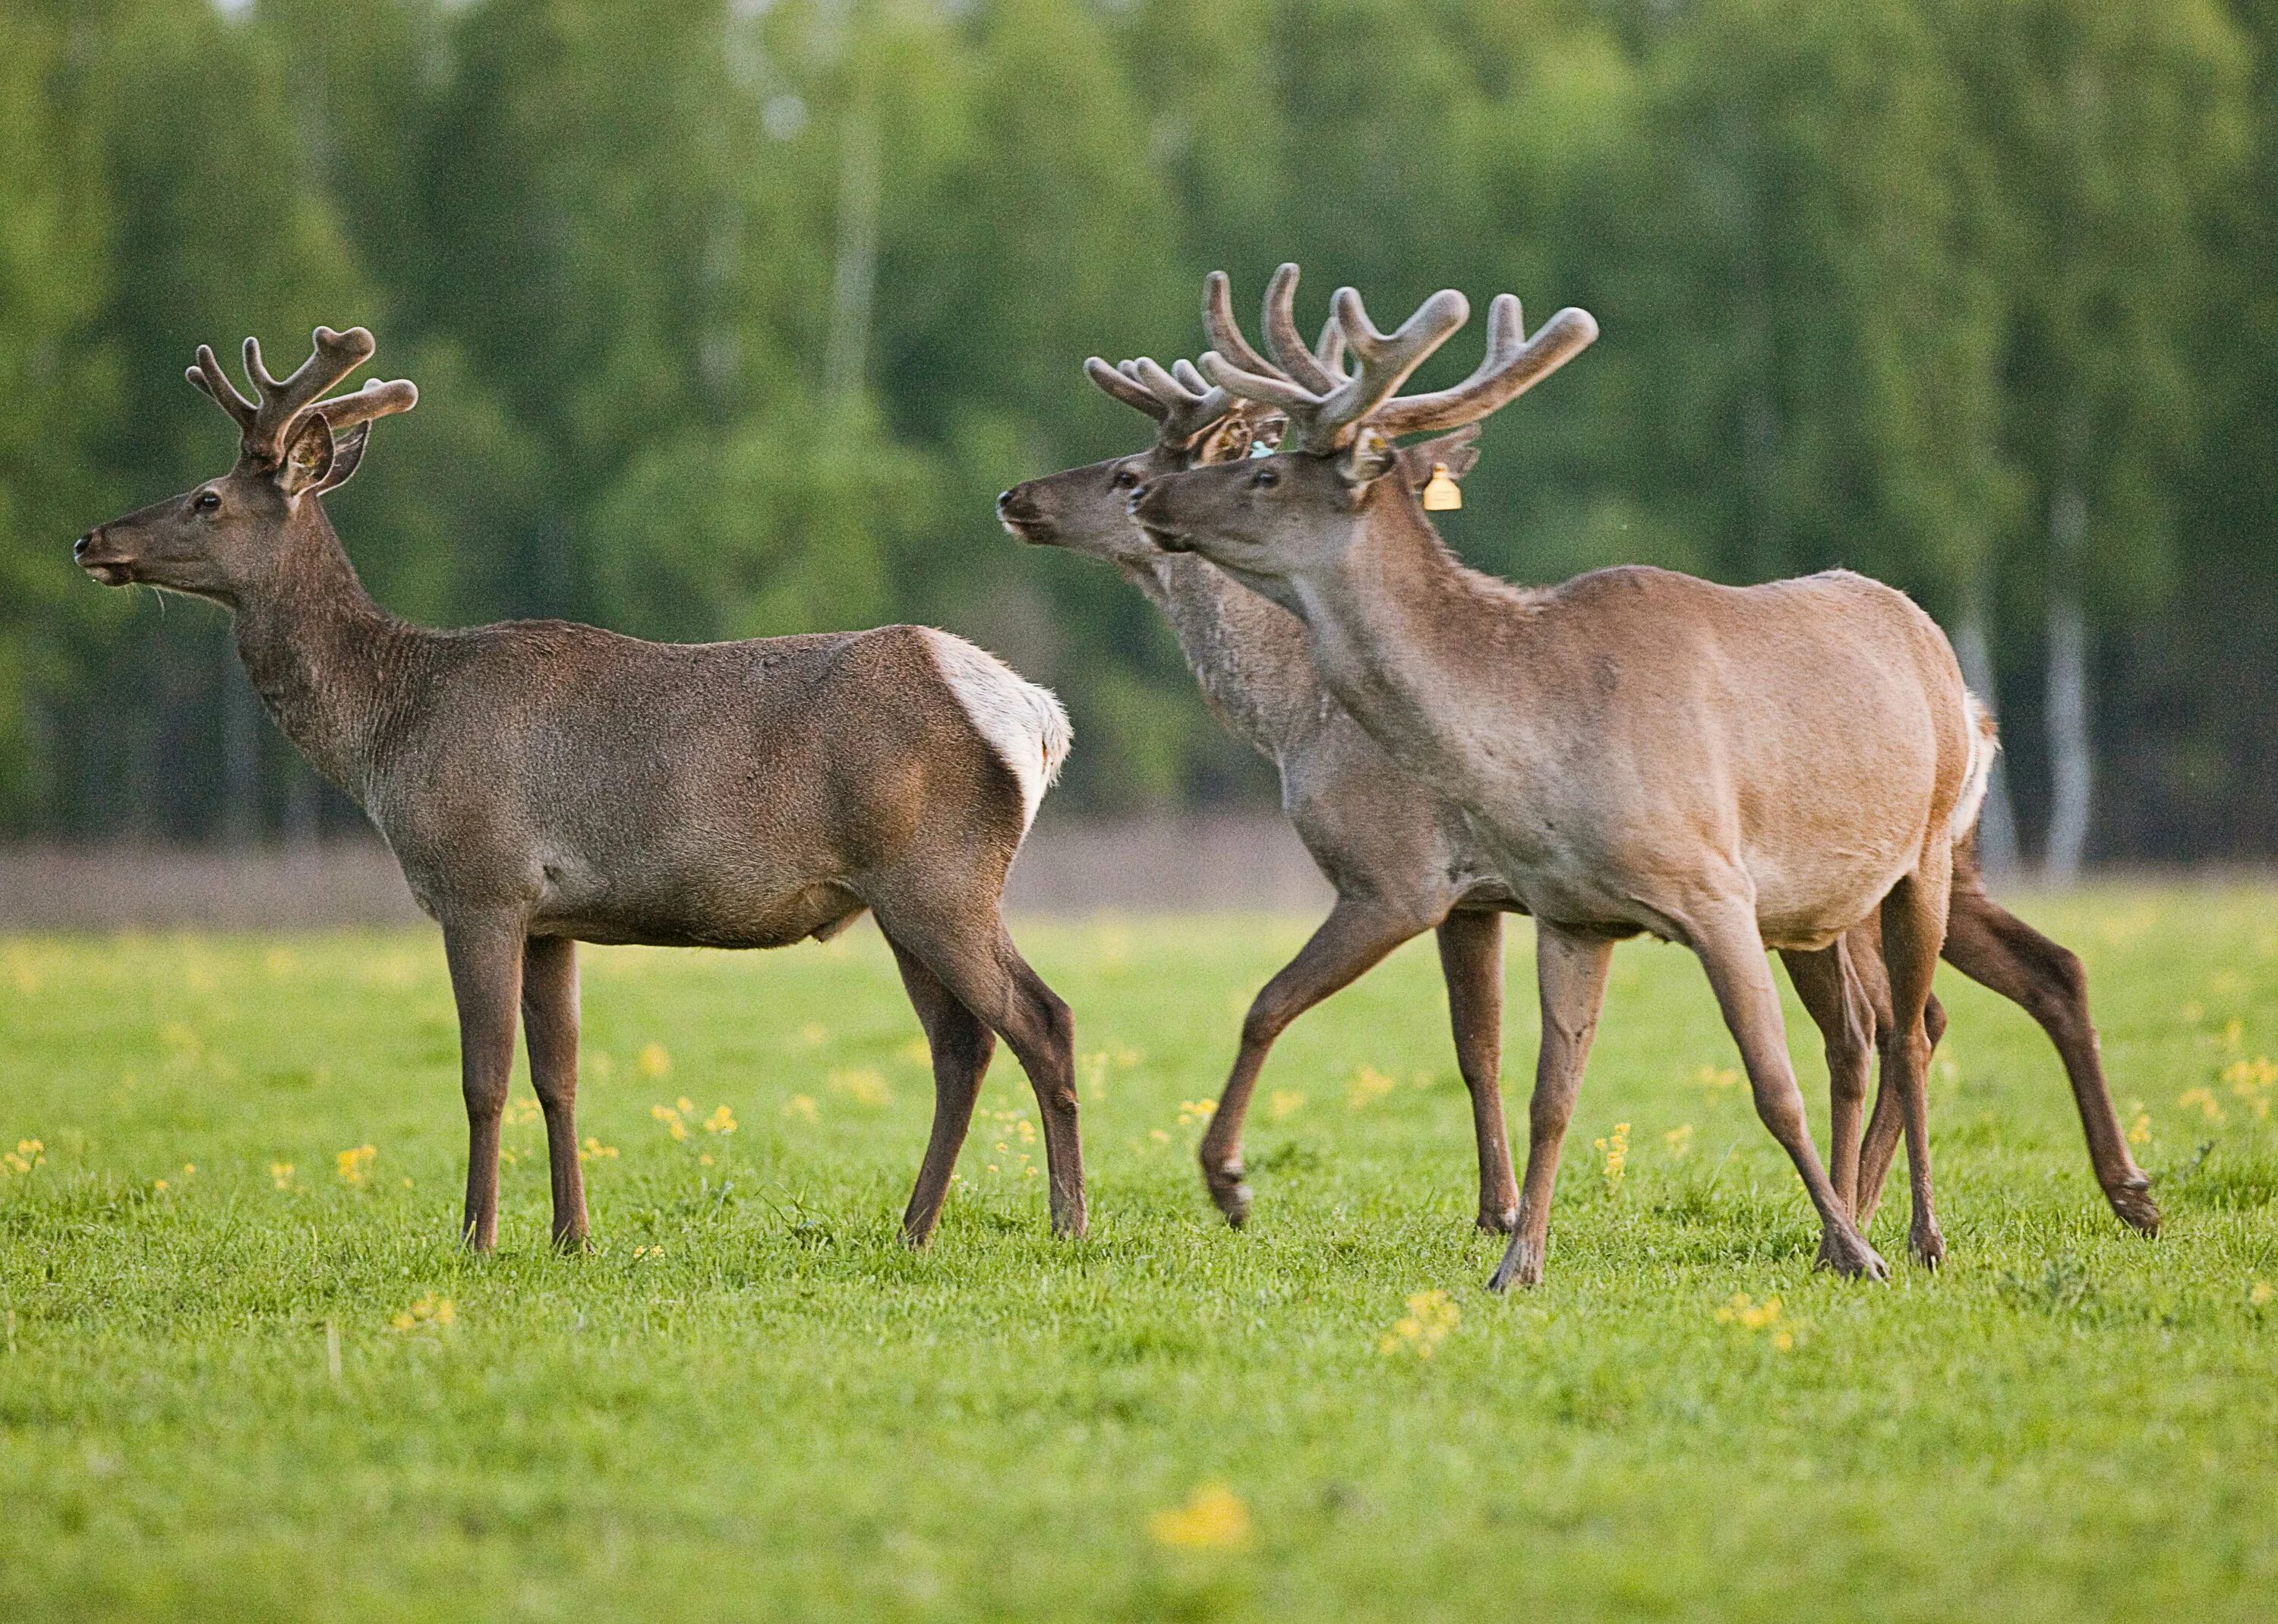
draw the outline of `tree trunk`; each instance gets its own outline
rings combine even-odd
[[[823,377],[824,394],[836,405],[859,396],[863,382],[871,321],[878,242],[882,152],[878,114],[868,75],[859,60],[852,66],[857,78],[844,126],[838,234]],[[859,52],[859,42],[849,46]]]
[[[2087,635],[2082,602],[2081,559],[2087,519],[2086,503],[2077,484],[2068,477],[2059,485],[2051,501],[2051,567],[2047,588],[2046,722],[2052,774],[2051,810],[2045,863],[2045,875],[2052,884],[2068,885],[2078,879],[2091,821],[2092,744],[2087,664]]]
[[[2019,849],[2013,809],[2007,792],[2003,759],[1997,754],[1990,775],[1986,795],[1977,826],[1976,850],[1981,867],[1989,878],[1998,881],[2014,875],[2019,865]],[[1998,716],[1995,677],[1985,627],[1982,594],[1975,594],[1976,600],[1964,610],[1956,631],[1955,650],[1967,685]]]

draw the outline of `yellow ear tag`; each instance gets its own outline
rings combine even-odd
[[[1445,463],[1434,463],[1431,477],[1422,492],[1422,507],[1431,512],[1458,510],[1464,506],[1460,485],[1450,477]]]

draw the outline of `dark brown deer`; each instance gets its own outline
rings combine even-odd
[[[1597,1015],[1612,941],[1642,932],[1684,942],[1701,956],[1740,1048],[1763,1119],[1793,1159],[1823,1222],[1821,1261],[1846,1274],[1887,1272],[1854,1226],[1856,1123],[1837,1120],[1839,1192],[1820,1164],[1805,1125],[1762,948],[1841,958],[1843,936],[1878,907],[1892,1017],[1879,1046],[1907,1139],[1915,1198],[1913,1249],[1927,1263],[1943,1255],[1930,1201],[1925,1079],[1930,973],[1945,934],[1954,842],[1973,822],[1993,743],[1940,632],[1903,596],[1848,574],[1738,591],[1649,569],[1603,571],[1551,591],[1522,591],[1463,568],[1446,553],[1402,478],[1391,437],[1475,423],[1587,346],[1596,327],[1582,311],[1564,311],[1525,340],[1515,299],[1494,301],[1487,359],[1461,385],[1402,399],[1398,387],[1465,316],[1460,294],[1438,294],[1394,335],[1377,332],[1349,288],[1336,296],[1337,319],[1360,364],[1353,374],[1294,381],[1211,353],[1202,369],[1216,385],[1289,418],[1282,452],[1256,463],[1166,474],[1134,495],[1133,513],[1162,546],[1197,550],[1303,620],[1313,664],[1327,686],[1406,770],[1432,780],[1464,808],[1517,902],[1537,918],[1543,1033],[1521,1222],[1494,1284],[1540,1280],[1556,1159]]]
[[[999,913],[1004,877],[1070,741],[1056,699],[962,639],[916,626],[687,646],[658,644],[559,621],[432,630],[390,615],[364,593],[321,504],[359,465],[373,419],[416,403],[408,381],[321,399],[374,353],[368,332],[317,329],[310,361],[281,382],[245,347],[257,401],[242,398],[207,347],[187,376],[239,423],[241,452],[229,473],[81,536],[73,555],[99,583],[148,584],[213,601],[233,613],[239,654],[271,716],[318,770],[358,803],[390,844],[420,905],[440,924],[458,1010],[470,1147],[462,1237],[478,1251],[495,1245],[498,1143],[520,1009],[547,1132],[556,1244],[583,1247],[588,1230],[574,1120],[578,1016],[576,941],[757,949],[830,936],[869,909],[887,938],[932,1050],[936,1118],[902,1231],[915,1245],[933,1231],[998,1035],[1027,1071],[1042,1109],[1053,1227],[1080,1235],[1086,1219],[1068,1010],[1014,949]]]

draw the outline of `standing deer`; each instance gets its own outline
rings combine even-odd
[[[574,1124],[578,1019],[576,941],[756,949],[829,936],[870,909],[886,936],[931,1048],[937,1101],[929,1141],[901,1227],[913,1246],[933,1231],[998,1035],[1027,1071],[1042,1109],[1054,1229],[1081,1235],[1086,1223],[1069,1011],[1014,949],[999,912],[1005,875],[1070,743],[1059,702],[979,649],[942,631],[913,627],[692,645],[658,644],[559,621],[432,630],[392,616],[365,594],[321,504],[359,466],[373,419],[413,407],[417,391],[403,380],[321,399],[374,353],[369,332],[316,329],[312,356],[284,381],[270,377],[251,339],[244,355],[258,401],[243,399],[206,347],[187,376],[239,424],[241,453],[228,474],[82,535],[73,557],[103,584],[145,583],[214,601],[233,613],[239,655],[273,719],[317,769],[359,804],[390,845],[420,906],[440,924],[458,1011],[470,1145],[462,1239],[478,1252],[494,1247],[500,1129],[520,1010],[547,1133],[555,1243],[582,1247],[589,1232]]]
[[[1238,1225],[1250,1209],[1240,1140],[1245,1111],[1271,1043],[1296,1018],[1428,926],[1437,929],[1461,1071],[1472,1098],[1480,1170],[1479,1227],[1508,1231],[1517,1216],[1500,1101],[1501,913],[1514,905],[1457,808],[1400,772],[1319,682],[1297,619],[1193,555],[1156,549],[1128,515],[1128,492],[1160,473],[1241,458],[1280,420],[1254,421],[1241,401],[1178,365],[1174,378],[1144,360],[1112,368],[1094,358],[1085,371],[1102,390],[1157,421],[1157,438],[1144,451],[1025,483],[998,499],[1001,522],[1020,540],[1059,546],[1111,563],[1163,610],[1215,714],[1278,768],[1285,811],[1339,900],[1299,957],[1261,990],[1246,1018],[1235,1064],[1200,1150],[1205,1183],[1216,1204]],[[1959,844],[1945,957],[1970,976],[2023,1005],[2048,1031],[2067,1064],[2100,1185],[2124,1221],[2155,1232],[2159,1216],[2128,1153],[2102,1075],[2078,960],[1989,897],[1967,840]],[[1837,1113],[1856,1121],[1877,1032],[1892,1024],[1876,916],[1852,928],[1835,953],[1782,955],[1807,1009],[1823,1032]],[[1262,326],[1273,362],[1249,347],[1233,317],[1227,278],[1215,272],[1205,284],[1204,320],[1214,347],[1251,372],[1288,379],[1296,368],[1326,388],[1341,380],[1342,332],[1332,320],[1316,353],[1304,350],[1293,315],[1298,268],[1284,264],[1267,286]],[[1436,466],[1460,478],[1473,465],[1475,425],[1401,451],[1403,479],[1418,488]],[[1933,1044],[1945,1021],[1935,996],[1925,1012]],[[1869,1189],[1860,1204],[1861,1227],[1875,1201]],[[1895,1117],[1877,1131],[1896,1135]]]
[[[1820,1262],[1842,1273],[1886,1277],[1887,1267],[1857,1230],[1856,1112],[1834,1125],[1840,1189],[1823,1168],[1808,1132],[1764,948],[1839,957],[1843,934],[1879,908],[1892,1018],[1880,1041],[1886,1097],[1894,1090],[1908,1145],[1915,1255],[1932,1264],[1944,1254],[1932,1208],[1926,1105],[1930,980],[1945,931],[1955,837],[1973,824],[1992,754],[1991,729],[1937,626],[1902,594],[1846,572],[1738,590],[1647,568],[1602,570],[1551,590],[1521,590],[1464,568],[1447,552],[1403,480],[1394,437],[1476,423],[1594,341],[1595,322],[1569,309],[1526,340],[1515,297],[1494,301],[1486,360],[1456,387],[1404,398],[1396,390],[1469,315],[1461,294],[1443,290],[1393,334],[1380,333],[1349,287],[1334,296],[1335,316],[1357,369],[1299,382],[1206,353],[1201,371],[1229,393],[1286,415],[1282,450],[1265,459],[1160,475],[1132,493],[1131,512],[1160,547],[1200,553],[1296,614],[1324,683],[1404,769],[1441,787],[1465,812],[1516,901],[1536,918],[1542,1033],[1520,1218],[1493,1286],[1540,1282],[1556,1163],[1602,998],[1612,942],[1641,933],[1684,942],[1700,957],[1743,1056],[1761,1118],[1790,1155],[1822,1220]]]

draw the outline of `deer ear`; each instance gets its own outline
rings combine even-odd
[[[294,498],[325,487],[336,462],[336,450],[329,425],[320,413],[311,412],[304,418],[287,445],[274,478],[286,496]]]
[[[1242,461],[1249,455],[1253,436],[1252,427],[1240,413],[1231,413],[1204,432],[1189,447],[1187,457],[1192,465],[1200,466]]]
[[[358,424],[333,442],[330,469],[310,491],[309,494],[319,494],[336,489],[346,483],[356,471],[368,442],[371,423],[366,422]]]
[[[1479,456],[1476,443],[1481,425],[1470,423],[1449,433],[1402,448],[1398,454],[1403,478],[1410,490],[1420,492],[1432,478],[1436,469],[1443,469],[1449,478],[1459,481],[1473,469]]]
[[[1387,437],[1373,427],[1364,427],[1336,457],[1337,476],[1348,489],[1358,492],[1395,469],[1400,464],[1400,454]]]

